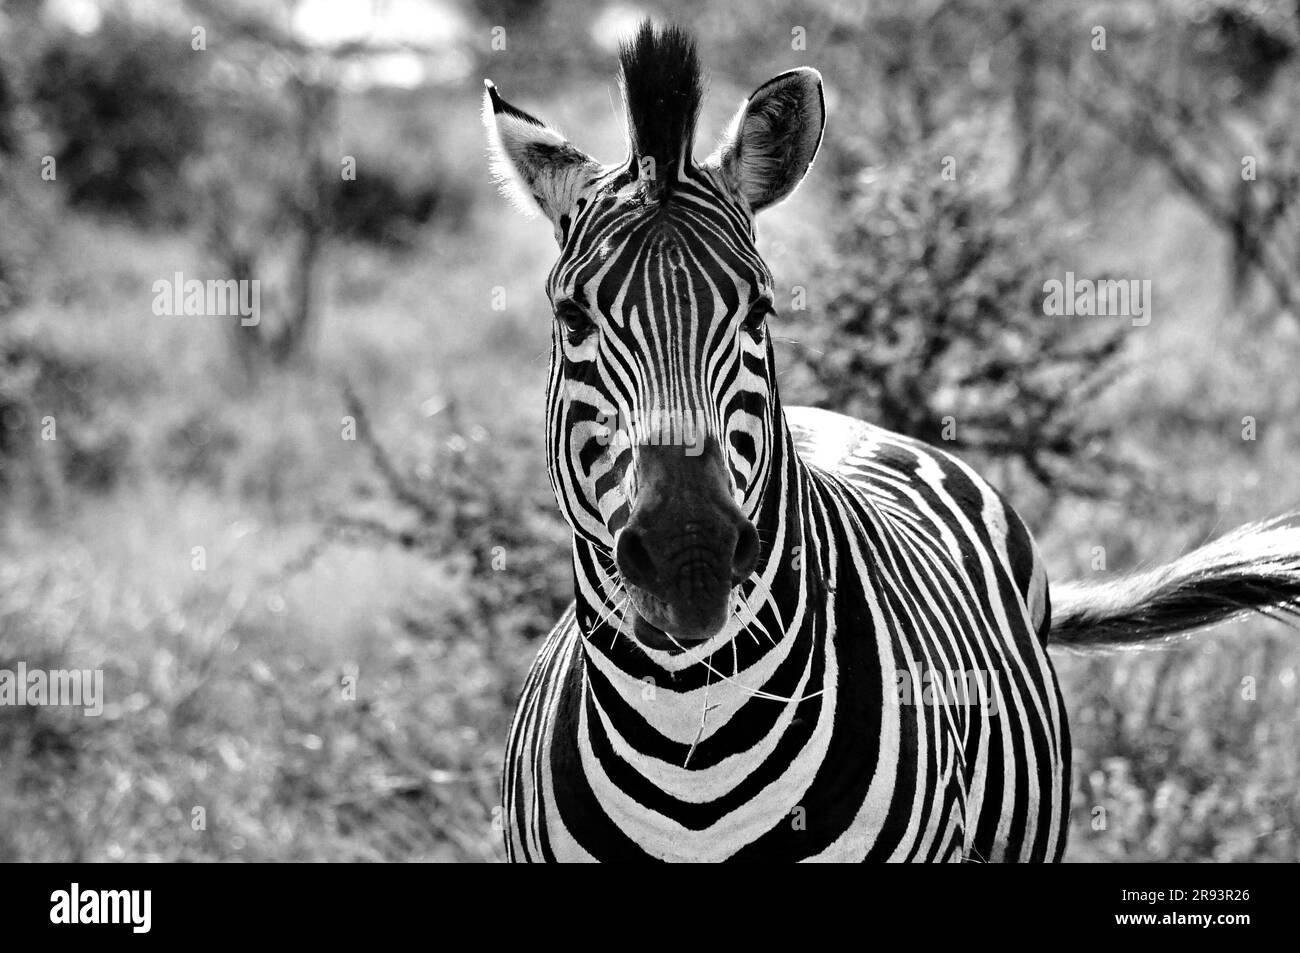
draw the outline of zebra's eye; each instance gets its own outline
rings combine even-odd
[[[556,317],[563,327],[568,341],[572,345],[577,345],[587,338],[594,329],[595,325],[583,309],[571,301],[565,301],[557,305],[555,311]]]
[[[751,307],[742,323],[742,328],[749,333],[757,337],[761,335],[764,329],[766,320],[774,311],[770,301],[766,299],[759,299]]]

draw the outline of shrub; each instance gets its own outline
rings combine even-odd
[[[94,34],[82,36],[69,32],[57,35],[37,60],[30,85],[34,104],[54,138],[58,180],[65,184],[69,202],[98,210],[124,213],[140,221],[182,221],[188,216],[182,174],[185,161],[202,150],[203,121],[195,92],[199,59],[176,37],[121,18],[108,18]]]
[[[935,149],[916,149],[911,160],[884,170],[870,168],[848,182],[836,256],[823,264],[816,285],[826,297],[824,311],[804,334],[809,347],[795,353],[803,395],[817,404],[875,422],[883,427],[972,456],[1011,462],[1042,487],[1091,495],[1113,492],[1110,482],[1128,467],[1099,453],[1109,436],[1109,425],[1089,411],[1092,399],[1117,375],[1126,321],[1048,317],[1043,312],[1043,282],[1065,274],[1041,213],[1016,208],[973,173],[951,182],[940,176]]]

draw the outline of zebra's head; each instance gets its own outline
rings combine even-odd
[[[764,323],[773,310],[772,278],[755,247],[754,214],[790,195],[810,167],[820,143],[825,116],[820,74],[807,67],[786,72],[765,83],[741,106],[716,152],[700,163],[693,158],[694,133],[704,91],[694,42],[675,27],[657,31],[647,21],[620,51],[621,83],[628,124],[629,158],[611,166],[596,162],[543,122],[505,102],[489,81],[483,105],[495,176],[524,211],[539,209],[551,222],[561,251],[546,286],[555,315],[548,401],[548,460],[553,488],[572,528],[625,587],[635,612],[635,635],[654,648],[709,638],[727,621],[732,589],[745,581],[764,556],[755,523],[771,475],[773,443],[781,432],[772,351]]]

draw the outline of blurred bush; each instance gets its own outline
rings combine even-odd
[[[45,49],[32,65],[31,100],[53,138],[59,181],[63,182],[69,203],[95,210],[126,214],[141,222],[181,223],[189,218],[192,210],[184,184],[185,162],[203,150],[205,121],[195,89],[200,81],[202,60],[172,34],[123,17],[109,15],[93,35],[65,31],[52,34]]]
[[[333,184],[328,206],[332,231],[341,238],[400,249],[410,248],[417,242],[421,227],[429,222],[446,198],[432,182],[409,185],[388,169],[368,167],[365,174],[351,181],[341,180]]]
[[[47,341],[32,324],[0,318],[0,498],[27,489],[24,501],[42,511],[60,499],[65,485],[100,494],[113,488],[129,464],[129,437],[112,415],[99,412],[93,396],[103,388],[92,361]]]
[[[985,462],[1011,462],[1046,489],[1097,496],[1117,493],[1115,482],[1132,468],[1104,456],[1099,448],[1113,443],[1110,424],[1096,413],[1091,401],[1117,376],[1127,323],[1045,316],[1043,281],[1065,274],[1051,221],[1035,209],[1013,209],[1014,196],[987,182],[966,158],[964,172],[949,179],[940,174],[940,156],[973,154],[968,144],[932,144],[903,161],[864,171],[844,184],[833,259],[824,261],[816,276],[821,314],[802,336],[809,347],[794,351],[804,398]]]
[[[485,633],[490,645],[503,645],[514,635],[530,640],[548,632],[572,598],[572,570],[568,559],[556,557],[567,548],[571,533],[556,510],[550,487],[533,482],[508,450],[539,443],[536,434],[493,434],[481,425],[466,425],[454,401],[440,409],[436,419],[438,442],[422,463],[413,467],[400,465],[387,451],[362,401],[350,390],[347,397],[348,412],[356,422],[358,438],[370,448],[375,468],[367,493],[402,512],[399,519],[383,521],[343,514],[326,526],[328,536],[356,534],[421,552],[440,562],[449,559],[448,545],[455,545],[455,574],[462,579],[468,607],[467,628]]]

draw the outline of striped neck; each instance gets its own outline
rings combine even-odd
[[[820,610],[828,591],[815,546],[806,541],[813,477],[797,452],[778,400],[770,477],[754,518],[763,549],[757,570],[736,591],[731,620],[707,642],[681,650],[660,651],[644,646],[633,637],[633,612],[619,581],[610,552],[584,538],[574,537],[576,612],[589,671],[600,672],[600,680],[632,702],[654,696],[662,703],[650,707],[674,721],[681,717],[700,720],[699,690],[707,687],[710,705],[738,706],[763,687],[788,658],[794,641],[811,619],[809,608]]]
[[[827,604],[835,580],[823,578],[822,567],[835,565],[817,554],[829,529],[818,473],[802,461],[778,403],[769,483],[754,519],[765,549],[754,579],[742,587],[744,605],[723,630],[703,645],[674,655],[649,651],[607,625],[581,629],[581,664],[573,669],[573,701],[556,715],[566,726],[557,736],[554,758],[580,765],[582,797],[591,797],[583,814],[610,816],[629,842],[657,857],[722,860],[756,838],[777,819],[790,815],[819,772],[835,730],[840,672],[833,648],[837,610]],[[613,584],[603,582],[609,557],[575,544],[575,561],[579,571],[579,617],[595,618],[583,588],[612,602]],[[583,579],[584,566],[604,558],[601,590]],[[661,829],[656,817],[681,819]]]

